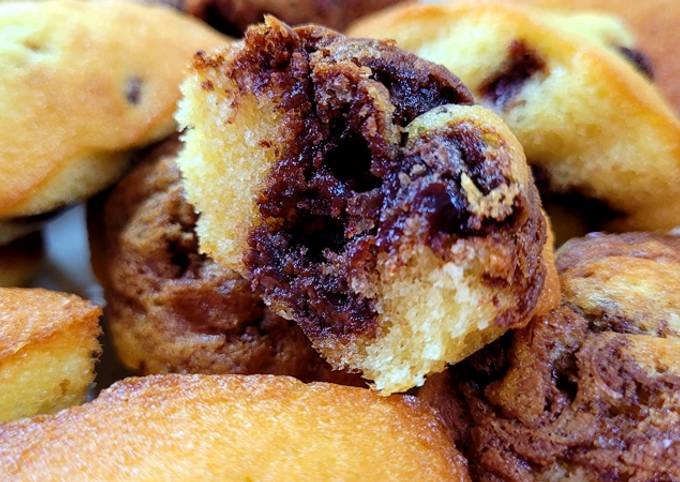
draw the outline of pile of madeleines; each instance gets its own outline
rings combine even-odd
[[[193,0],[145,3],[120,0],[0,1],[0,286],[0,373],[0,476],[3,480],[78,481],[289,480],[680,481],[680,236],[672,234],[680,224],[680,63],[674,50],[680,43],[678,0],[456,0],[435,4],[381,0]],[[72,294],[27,287],[43,260],[41,227],[68,206],[86,201],[92,267],[105,292],[105,310]],[[93,380],[101,357],[116,358],[128,375],[108,388]]]

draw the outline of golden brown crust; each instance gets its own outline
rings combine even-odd
[[[28,283],[37,272],[41,264],[43,256],[43,241],[41,232],[36,232],[20,238],[6,245],[0,246],[0,287],[15,287],[22,286]]]
[[[0,219],[5,220],[50,211],[89,196],[115,180],[127,165],[128,150],[150,143],[174,130],[172,117],[179,94],[178,86],[191,55],[201,48],[211,48],[226,43],[227,39],[196,21],[165,8],[139,5],[131,2],[107,1],[99,2],[49,1],[21,3],[3,2],[0,6],[0,97],[2,110],[13,114],[3,117],[2,129],[9,134],[0,145]]]
[[[100,349],[97,338],[100,333],[98,320],[101,313],[101,309],[75,296],[38,289],[0,288],[0,421],[6,421],[42,413],[50,413],[84,401],[89,387],[94,379],[94,365]]]
[[[33,343],[38,343],[51,337],[61,330],[68,330],[73,326],[82,324],[91,325],[96,325],[98,319],[101,315],[101,309],[74,295],[40,289],[0,288],[0,359],[14,355],[26,346]]]
[[[218,29],[226,33],[238,35],[245,31],[249,25],[261,22],[266,14],[271,14],[292,25],[300,24],[313,23],[339,30],[343,29],[352,21],[371,12],[376,11],[404,0],[185,0],[182,8],[189,13],[205,20]]]
[[[185,96],[178,117],[188,128],[185,148],[178,162],[185,176],[188,196],[201,212],[198,228],[202,248],[224,265],[241,272],[276,313],[297,323],[331,365],[359,370],[383,391],[404,390],[422,382],[424,376],[473,352],[509,328],[524,325],[535,311],[549,275],[544,256],[547,237],[540,201],[518,142],[497,116],[471,102],[468,90],[448,71],[404,52],[385,42],[349,39],[320,27],[291,28],[269,17],[265,24],[250,28],[243,43],[217,54],[196,56],[193,74],[184,86]]]
[[[175,158],[180,143],[173,138],[154,148],[128,176],[122,180],[110,194],[91,205],[89,214],[95,270],[106,291],[108,326],[119,357],[128,368],[144,374],[173,372],[200,373],[284,374],[308,380],[333,381],[337,383],[362,384],[359,377],[333,371],[315,352],[297,325],[273,314],[251,290],[246,281],[234,271],[220,267],[207,257],[198,253],[198,242],[194,229],[197,216],[184,198]]]
[[[604,15],[556,12],[498,1],[460,1],[444,5],[417,5],[394,8],[359,22],[349,29],[349,34],[364,37],[395,39],[399,46],[447,67],[464,81],[480,101],[494,108],[509,125],[522,144],[530,164],[541,168],[545,191],[563,205],[568,204],[576,197],[583,200],[580,216],[596,216],[590,229],[641,230],[667,230],[680,223],[680,122],[645,74],[644,61],[634,50],[632,36],[617,18]]]
[[[95,401],[50,417],[41,417],[0,426],[0,471],[14,480],[84,480],[107,479],[144,481],[149,480],[386,480],[468,480],[465,463],[446,437],[443,428],[426,408],[410,397],[381,397],[367,390],[320,383],[307,385],[288,377],[256,376],[191,376],[167,375],[124,380],[105,391]]]
[[[565,291],[561,307],[532,321],[526,328],[507,336],[428,383],[418,396],[438,409],[453,438],[465,452],[477,477],[492,480],[549,480],[557,475],[585,480],[672,480],[680,475],[680,424],[676,418],[680,405],[680,339],[677,324],[680,314],[680,304],[677,299],[680,246],[676,237],[646,234],[596,235],[569,242],[559,251],[557,261]]]

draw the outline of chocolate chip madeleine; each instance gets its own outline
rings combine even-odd
[[[198,241],[194,229],[197,217],[192,207],[185,201],[175,160],[179,141],[170,139],[147,153],[136,168],[109,193],[89,205],[90,234],[95,271],[105,290],[108,329],[118,355],[127,368],[141,374],[176,372],[195,373],[265,373],[289,375],[305,380],[321,380],[352,384],[362,383],[358,376],[333,371],[316,353],[295,323],[275,316],[251,290],[247,281],[234,271],[220,266],[198,252]]]
[[[564,293],[561,307],[532,321],[527,327],[508,335],[448,371],[429,380],[419,395],[436,407],[451,429],[451,436],[468,456],[474,475],[481,480],[677,480],[680,473],[680,237],[644,234],[597,235],[568,242],[558,253],[557,262]]]
[[[604,15],[559,13],[496,1],[455,1],[444,5],[416,5],[397,8],[363,21],[348,30],[352,36],[395,39],[399,46],[428,60],[443,64],[462,79],[480,102],[495,109],[508,124],[523,146],[529,163],[536,169],[538,186],[553,202],[576,210],[575,216],[586,218],[586,228],[625,230],[665,230],[680,225],[680,122],[650,81],[650,65],[636,49],[633,36],[617,18]]]
[[[173,112],[179,95],[178,86],[186,65],[196,50],[221,45],[229,40],[197,21],[162,7],[151,7],[123,1],[82,2],[57,0],[42,2],[0,2],[0,108],[5,114],[0,119],[3,135],[0,142],[0,243],[27,233],[49,217],[49,213],[89,197],[115,181],[128,166],[132,150],[157,141],[174,131]]]
[[[249,29],[244,42],[215,55],[197,55],[191,76],[185,81],[178,119],[187,130],[184,149],[178,161],[185,178],[188,197],[201,213],[197,228],[202,249],[219,263],[244,275],[277,315],[296,321],[318,350],[334,367],[358,370],[380,390],[389,393],[422,384],[425,376],[467,356],[512,327],[522,326],[553,293],[545,219],[520,145],[498,116],[472,103],[471,94],[452,73],[383,42],[352,40],[320,27],[291,28],[270,17],[265,24]]]

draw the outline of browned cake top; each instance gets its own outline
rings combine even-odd
[[[430,411],[411,397],[381,397],[370,390],[319,383],[306,385],[289,377],[249,376],[166,375],[124,380],[105,391],[93,402],[46,417],[38,417],[0,426],[0,473],[15,480],[127,480],[131,481],[186,480],[218,481],[229,480],[391,480],[468,481],[465,462],[446,437],[443,428]]]
[[[0,288],[0,359],[4,359],[18,352],[28,344],[46,340],[57,333],[79,326],[87,325],[96,331],[101,310],[100,308],[74,295],[39,289],[7,288]]]
[[[675,27],[680,16],[680,4],[675,0],[647,0],[643,2],[628,3],[617,0],[516,0],[521,3],[564,10],[568,9],[606,12],[615,15],[625,22],[635,33],[637,45],[645,54],[641,58],[638,52],[634,52],[630,59],[639,66],[640,70],[647,74],[653,70],[654,79],[662,93],[670,100],[676,111],[680,111],[680,86],[677,81],[680,71],[680,63],[674,61],[676,45],[680,39],[680,33]]]
[[[591,321],[602,317],[608,325],[616,325],[618,331],[659,336],[680,336],[680,237],[645,233],[630,233],[618,235],[608,235],[594,233],[585,238],[570,240],[560,249],[557,264],[565,297]]]
[[[610,260],[616,257],[622,260],[626,258],[629,263],[637,259],[644,259],[654,262],[657,267],[667,263],[675,265],[680,263],[680,236],[670,235],[661,235],[649,233],[628,233],[613,235],[609,235],[602,233],[591,233],[587,237],[572,239],[561,248],[557,260],[557,266],[560,273],[567,273],[574,269],[585,268],[600,260]]]

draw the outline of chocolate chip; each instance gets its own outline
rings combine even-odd
[[[546,66],[544,62],[535,51],[528,46],[523,40],[514,40],[509,47],[508,59],[498,72],[482,83],[480,90],[483,96],[491,101],[496,108],[501,109],[505,108],[512,99],[517,95],[528,80],[537,73],[545,70]]]
[[[141,99],[143,81],[140,77],[136,76],[131,76],[128,80],[125,87],[125,96],[128,103],[134,105],[138,105]]]
[[[24,42],[24,46],[34,52],[39,52],[43,50],[43,46],[39,44],[39,43],[32,39],[25,39]]]
[[[654,71],[652,62],[645,54],[638,50],[622,46],[617,46],[616,48],[620,54],[624,56],[629,61],[644,75],[650,79],[654,79]]]

